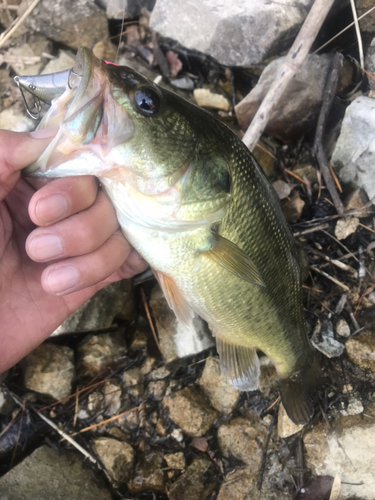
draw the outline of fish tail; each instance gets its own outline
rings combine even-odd
[[[281,399],[289,418],[296,424],[305,424],[309,422],[314,412],[314,399],[315,387],[318,385],[322,375],[319,361],[316,355],[313,354],[309,363],[303,368],[289,377],[280,379]]]

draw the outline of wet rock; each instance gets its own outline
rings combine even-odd
[[[336,224],[334,232],[335,235],[338,240],[343,240],[347,238],[347,237],[355,232],[359,224],[359,219],[356,217],[350,217],[343,219],[339,219]]]
[[[56,57],[48,62],[41,73],[42,74],[49,74],[62,71],[67,70],[73,67],[75,62],[75,59],[73,55],[63,50],[59,50],[59,51]]]
[[[159,286],[160,285],[156,285],[151,292],[150,306],[152,310],[158,333],[160,346],[162,354],[166,362],[168,363],[177,359],[199,353],[206,349],[213,346],[214,342],[206,324],[198,317],[194,317],[193,326],[188,326],[184,325],[177,320],[173,312],[169,307],[167,302]]]
[[[340,135],[337,142],[331,159],[331,163],[342,181],[346,183],[353,183],[356,187],[363,188],[370,200],[375,194],[375,168],[373,159],[375,152],[375,145],[373,139],[375,131],[375,100],[364,96],[357,98],[347,107],[341,128]]]
[[[375,372],[375,336],[372,332],[368,331],[364,331],[357,335],[349,339],[345,345],[350,360],[361,368],[365,370],[370,370],[371,372]]]
[[[372,419],[356,417],[342,417],[337,419],[331,424],[334,432],[329,431],[325,423],[320,423],[312,428],[304,437],[304,443],[306,451],[307,467],[312,469],[313,474],[334,476],[341,473],[341,489],[340,500],[348,500],[354,497],[363,500],[373,500],[375,488],[375,477],[374,472],[375,450],[373,444],[375,436],[375,426]]]
[[[167,454],[163,457],[169,467],[173,469],[177,469],[180,470],[185,468],[186,464],[185,457],[183,453],[182,452],[179,452],[171,454]]]
[[[196,102],[198,106],[217,109],[227,111],[229,111],[232,107],[229,101],[224,96],[220,94],[212,93],[209,89],[199,88],[200,89],[195,89],[193,94]]]
[[[101,437],[93,440],[91,443],[96,454],[106,469],[116,482],[124,482],[128,481],[134,464],[135,452],[131,446],[125,442],[122,442],[115,439],[105,437]]]
[[[152,13],[149,25],[163,36],[171,38],[188,48],[197,50],[208,54],[218,60],[221,64],[232,66],[246,66],[260,63],[266,58],[274,54],[278,54],[290,45],[305,17],[312,2],[308,0],[293,1],[285,5],[281,3],[272,3],[256,0],[249,2],[234,1],[220,4],[220,8],[215,0],[204,2],[197,0],[190,0],[186,2],[176,2],[172,0],[158,0]],[[194,23],[186,22],[194,18]]]
[[[88,301],[81,306],[63,322],[61,326],[56,329],[53,335],[59,335],[65,333],[91,331],[110,327],[113,321],[116,316],[124,317],[124,313],[128,310],[129,306],[133,308],[133,290],[131,280],[123,280],[112,284],[104,288],[98,292]]]
[[[227,415],[231,413],[235,407],[238,401],[240,395],[240,391],[236,390],[227,380],[222,374],[221,372],[219,359],[211,357],[207,357],[204,370],[200,379],[199,384],[208,397],[213,407],[220,412]]]
[[[215,486],[213,483],[207,485],[205,481],[205,475],[212,463],[206,458],[201,458],[199,459],[195,459],[191,465],[187,468],[186,472],[179,477],[167,491],[168,499],[171,500],[190,500],[194,499],[205,500],[210,497]]]
[[[66,0],[59,2],[52,0],[41,0],[33,10],[27,17],[24,24],[29,30],[38,32],[55,41],[76,49],[82,46],[90,46],[94,42],[102,39],[108,37],[108,29],[106,16],[104,12],[91,1],[85,0]],[[32,0],[24,0],[17,13],[21,14],[26,11]]]
[[[163,456],[158,453],[150,453],[143,456],[136,465],[134,470],[132,479],[127,484],[129,491],[133,494],[149,490],[153,490],[161,492],[165,492],[164,477],[162,469],[161,471],[162,466]]]
[[[149,12],[153,10],[156,0],[96,0],[96,3],[103,8],[106,9],[106,14],[108,19],[116,19],[121,20],[124,18],[133,18],[139,16],[142,8],[146,8]]]
[[[0,389],[0,415],[4,415],[6,416],[10,415],[15,407],[15,404],[13,400],[7,391],[1,388]]]
[[[301,430],[305,426],[294,424],[288,416],[282,403],[281,402],[279,407],[277,427],[279,437],[283,439],[295,434]]]
[[[123,388],[125,393],[129,394],[134,397],[139,397],[143,394],[144,388],[143,384],[144,382],[144,378],[143,374],[139,368],[135,368],[130,370],[125,371],[122,376],[123,380]]]
[[[206,402],[200,393],[194,388],[188,387],[183,389],[165,397],[162,402],[164,408],[168,408],[169,412],[169,416],[187,435],[192,437],[197,436],[201,436],[207,432],[217,417],[217,412],[212,409]]]
[[[106,382],[104,388],[104,416],[110,417],[118,414],[120,410],[122,402],[122,398],[121,389],[118,383]]]
[[[24,381],[25,387],[31,390],[52,396],[54,399],[59,400],[71,394],[74,375],[74,351],[66,346],[60,346],[48,343],[43,343],[26,356],[23,361],[24,367]]]
[[[339,319],[336,325],[336,329],[335,330],[337,334],[338,335],[342,337],[347,338],[350,336],[350,328],[348,324],[345,319],[341,318],[342,319]]]
[[[262,455],[262,451],[267,433],[267,429],[260,424],[258,419],[242,418],[235,418],[229,423],[220,426],[218,430],[218,437],[220,449],[225,457],[232,456],[245,464],[255,467],[259,466]]]
[[[288,141],[300,137],[314,127],[320,108],[326,80],[332,58],[328,55],[319,56],[310,54],[306,59],[301,69],[289,84],[282,96],[279,105],[272,115],[265,130],[272,136]],[[264,70],[257,84],[245,98],[235,106],[235,112],[241,128],[246,129],[253,118],[269,88],[276,78],[286,57],[281,57],[271,62]]]
[[[20,104],[15,104],[9,108],[3,110],[0,114],[0,129],[10,130],[17,132],[29,132],[33,131],[36,127],[36,123],[32,118],[28,117],[24,108],[23,104],[19,103]]]
[[[324,318],[322,321],[318,320],[312,336],[311,341],[315,348],[324,354],[328,358],[338,357],[342,355],[345,350],[345,346],[334,338],[333,326],[331,320]]]
[[[126,346],[124,336],[121,332],[112,333],[90,336],[86,337],[78,348],[77,355],[78,355],[77,370],[79,373],[87,375],[93,375],[97,373],[114,360],[120,356],[126,354]]]
[[[246,500],[256,498],[259,496],[259,491],[257,485],[257,478],[255,472],[249,469],[240,469],[242,470],[237,470],[227,475],[220,488],[217,500]]]
[[[42,446],[35,451],[10,471],[0,478],[0,498],[5,500],[22,500],[27,499],[50,500],[98,500],[111,500],[111,494],[105,489],[98,486],[97,478],[93,476],[91,470],[83,465],[83,458],[73,453],[63,451],[58,454],[46,446]]]

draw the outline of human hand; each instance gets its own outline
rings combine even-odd
[[[53,137],[45,138],[46,130],[37,132],[38,139],[31,134],[0,131],[0,358],[0,373],[13,365],[50,335],[66,318],[97,291],[110,283],[143,271],[148,266],[121,234],[113,207],[93,176],[83,176],[57,179],[47,183],[43,180],[20,178],[20,171],[38,158]]]

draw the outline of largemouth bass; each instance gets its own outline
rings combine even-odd
[[[51,177],[91,174],[96,175],[112,201],[124,235],[151,266],[172,309],[181,321],[189,322],[195,313],[207,321],[216,339],[222,370],[233,386],[244,391],[256,390],[258,384],[259,370],[258,349],[268,355],[275,364],[280,380],[282,401],[290,418],[296,423],[306,423],[314,412],[311,389],[319,374],[319,366],[307,335],[301,295],[301,255],[280,207],[279,199],[252,155],[239,138],[207,112],[149,81],[131,68],[109,65],[97,59],[88,48],[80,48],[63,94],[55,99],[39,127],[59,126],[58,133],[42,155],[26,172]]]

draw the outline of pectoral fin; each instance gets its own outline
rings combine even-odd
[[[220,358],[221,371],[227,378],[232,386],[241,391],[252,391],[257,389],[260,369],[259,360],[255,349],[242,346],[237,346],[229,343],[225,340],[217,336],[216,341],[217,348]]]
[[[154,270],[153,268],[153,272],[158,281],[161,288],[165,296],[169,306],[174,312],[178,320],[182,323],[186,325],[191,325],[194,313],[186,301],[182,293],[178,287],[173,279],[167,275],[159,271]]]
[[[258,270],[248,255],[244,252],[236,245],[223,237],[215,233],[212,237],[211,241],[212,245],[209,250],[205,250],[201,253],[216,262],[229,271],[238,277],[253,284],[261,286],[265,286]]]

